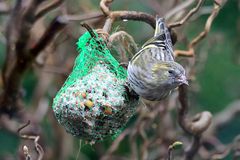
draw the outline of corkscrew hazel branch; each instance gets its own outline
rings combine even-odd
[[[38,156],[37,160],[41,160],[43,159],[44,151],[40,144],[38,143],[40,136],[36,135],[38,136],[32,135],[22,134],[21,131],[25,128],[30,125],[30,121],[27,122],[27,123],[20,127],[17,131],[20,137],[24,139],[33,140],[34,142],[35,148],[38,154]],[[26,150],[26,146],[23,151],[25,152],[27,153],[25,154],[24,152],[24,155],[29,155],[28,154],[28,152],[26,152],[29,149]],[[30,156],[26,156],[28,157]]]
[[[42,17],[46,14],[52,10],[56,8],[63,3],[64,0],[57,0],[53,1],[42,8],[36,13],[35,17],[35,21]]]
[[[198,2],[196,6],[197,7],[195,7],[188,12],[188,13],[184,18],[177,22],[175,22],[171,24],[169,24],[169,28],[171,28],[178,27],[182,25],[188,20],[197,12],[198,12],[198,11],[201,7],[205,0],[198,0]]]
[[[3,91],[0,96],[0,103],[2,104],[0,107],[0,114],[7,114],[11,116],[16,116],[19,110],[23,108],[20,102],[21,98],[20,88],[22,80],[26,71],[30,68],[32,63],[35,59],[46,47],[53,39],[57,33],[61,30],[66,26],[67,20],[61,17],[54,18],[41,37],[37,41],[37,43],[30,45],[31,30],[36,21],[35,13],[40,4],[44,1],[31,1],[27,6],[23,6],[22,1],[16,1],[15,7],[11,11],[10,19],[7,26],[6,30],[7,46],[7,54],[4,66],[3,67],[2,80],[3,78]],[[17,24],[21,24],[20,26]]]
[[[213,20],[215,19],[219,12],[221,8],[221,3],[218,2],[218,4],[215,0],[213,9],[205,24],[205,27],[203,31],[197,36],[192,40],[188,46],[188,50],[184,51],[186,50],[176,50],[174,51],[174,55],[175,57],[179,56],[183,56],[190,57],[194,56],[195,52],[195,51],[194,47],[202,40],[206,37],[210,30],[212,25]]]
[[[178,121],[183,130],[191,135],[193,135],[193,139],[192,143],[189,148],[186,149],[185,154],[185,160],[191,160],[197,152],[200,146],[201,134],[208,128],[211,123],[212,117],[211,113],[206,111],[196,115],[192,120],[188,119],[187,116],[188,111],[189,107],[187,99],[187,86],[183,85],[179,87],[179,96],[180,106],[178,110]]]
[[[154,28],[155,28],[155,17],[149,14],[143,12],[129,11],[111,11],[109,7],[110,3],[114,1],[112,0],[101,0],[100,5],[100,7],[103,12],[107,18],[106,22],[104,26],[104,30],[108,32],[111,30],[112,23],[115,21],[124,20],[132,20],[143,21],[145,22]]]

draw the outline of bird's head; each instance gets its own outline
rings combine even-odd
[[[166,84],[166,86],[170,86],[171,88],[175,88],[182,84],[184,84],[188,85],[188,82],[185,73],[185,69],[179,64],[173,61],[168,61],[166,62],[161,62],[154,64],[152,68],[152,72],[153,78],[157,79],[156,80],[156,83],[163,84],[161,85]]]

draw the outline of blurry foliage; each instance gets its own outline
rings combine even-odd
[[[2,130],[0,130],[0,159],[6,155],[12,154],[16,155],[20,139],[19,139],[14,135],[6,131]]]
[[[240,27],[236,24],[240,19],[238,4],[239,2],[236,0],[229,1],[220,12],[214,23],[211,31],[207,38],[208,40],[203,42],[201,46],[207,45],[209,42],[209,39],[215,38],[214,42],[210,42],[208,53],[208,57],[204,69],[197,74],[200,87],[200,91],[197,95],[197,101],[199,105],[205,107],[202,109],[205,109],[215,113],[221,110],[228,104],[235,99],[240,99],[239,87],[240,89],[240,65],[234,62],[234,56],[239,53],[236,47],[236,44],[240,44],[239,33],[237,27]],[[204,16],[200,21],[205,18]],[[192,27],[195,25],[193,23]]]

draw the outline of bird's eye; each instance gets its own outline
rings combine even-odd
[[[173,74],[175,72],[173,70],[169,70],[168,72],[169,74]]]

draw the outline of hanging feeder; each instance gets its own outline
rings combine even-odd
[[[138,97],[128,92],[128,88],[126,86],[126,81],[127,73],[126,71],[111,54],[104,41],[98,34],[91,30],[80,37],[77,43],[79,54],[75,61],[75,64],[72,72],[54,99],[53,104],[53,110],[58,121],[67,131],[73,135],[90,142],[102,140],[106,137],[112,136],[121,132],[130,118],[134,115],[138,101]]]

